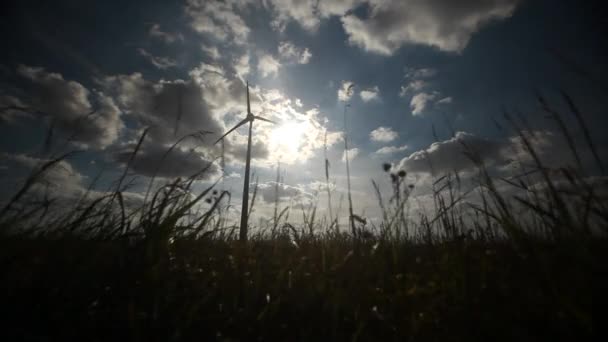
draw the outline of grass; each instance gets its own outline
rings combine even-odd
[[[375,181],[372,185],[383,217],[376,226],[354,213],[350,204],[349,227],[341,231],[337,225],[339,209],[326,218],[319,218],[316,202],[301,209],[303,224],[290,221],[291,208],[279,206],[280,167],[277,167],[276,198],[273,217],[266,226],[257,227],[247,243],[237,241],[238,228],[227,221],[230,193],[216,189],[217,183],[197,193],[192,186],[205,169],[187,179],[175,179],[154,190],[150,184],[143,205],[130,208],[124,201],[129,168],[145,138],[143,133],[126,168],[111,193],[81,199],[66,213],[53,212],[47,202],[28,202],[27,195],[38,178],[68,155],[53,159],[37,168],[0,214],[0,283],[4,340],[46,341],[83,339],[96,341],[115,340],[357,340],[532,340],[589,338],[594,332],[593,291],[606,285],[605,271],[608,206],[580,165],[554,170],[544,165],[533,145],[531,136],[514,117],[506,116],[534,164],[512,177],[495,178],[477,155],[465,144],[463,148],[476,166],[478,186],[464,190],[458,172],[437,177],[432,184],[433,215],[410,216],[412,186],[406,183],[407,173],[385,164],[384,169],[394,191],[384,195]],[[563,132],[577,161],[579,152],[558,112],[539,99]],[[585,133],[586,143],[603,173],[602,164],[574,102],[564,97]],[[325,182],[331,199],[329,165],[325,157]],[[504,186],[518,189],[517,197],[506,194]],[[470,193],[479,195],[476,203],[465,200]],[[249,210],[254,211],[256,189]]]

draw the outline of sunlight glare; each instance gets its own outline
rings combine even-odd
[[[305,127],[305,123],[292,122],[288,122],[274,129],[273,130],[270,135],[270,140],[271,148],[280,156],[292,158],[297,157],[304,133]]]

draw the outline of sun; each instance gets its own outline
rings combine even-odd
[[[277,154],[277,156],[288,157],[289,159],[296,158],[300,148],[305,130],[305,124],[296,122],[288,122],[273,129],[270,135],[269,140],[271,150]]]

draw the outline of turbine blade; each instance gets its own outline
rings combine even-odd
[[[250,104],[250,100],[249,89],[248,80],[246,85],[247,89],[247,115],[251,115]]]
[[[249,119],[244,119],[236,125],[231,129],[228,131],[218,139],[216,141],[214,144],[216,144],[225,137],[232,132],[241,126],[249,121]]]
[[[260,116],[254,115],[254,119],[255,119],[268,122],[273,124],[277,124],[277,123],[273,121]]]

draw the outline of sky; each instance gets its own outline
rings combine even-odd
[[[196,185],[201,189],[222,177],[220,186],[231,191],[233,201],[240,203],[247,138],[245,127],[235,131],[224,142],[224,157],[216,139],[246,116],[246,81],[250,84],[252,111],[277,123],[253,122],[252,181],[258,184],[255,220],[270,216],[275,200],[294,209],[318,203],[320,215],[326,215],[325,157],[329,161],[330,189],[340,216],[346,216],[344,197],[346,189],[344,135],[348,137],[354,212],[373,220],[380,216],[371,181],[376,179],[382,190],[390,193],[390,180],[381,165],[390,162],[393,172],[404,170],[422,211],[434,178],[456,171],[473,180],[474,166],[462,151],[462,141],[473,148],[497,175],[505,175],[527,160],[521,150],[521,141],[503,115],[516,117],[521,129],[530,134],[544,162],[554,168],[576,164],[555,121],[550,119],[538,100],[540,95],[562,114],[577,144],[588,177],[604,177],[593,155],[584,149],[584,135],[560,93],[565,91],[582,111],[602,160],[608,150],[606,103],[608,67],[603,39],[607,30],[597,1],[451,0],[287,0],[90,1],[61,0],[49,2],[23,1],[3,4],[0,34],[5,47],[0,55],[0,199],[7,200],[35,167],[68,151],[79,150],[50,171],[39,191],[68,199],[77,197],[91,185],[102,194],[120,175],[145,128],[149,129],[130,171],[135,179],[127,197],[137,204],[153,174],[160,183],[176,177],[188,177],[206,168]],[[274,189],[279,167],[279,199]],[[177,147],[163,159],[167,150],[179,140]]]

